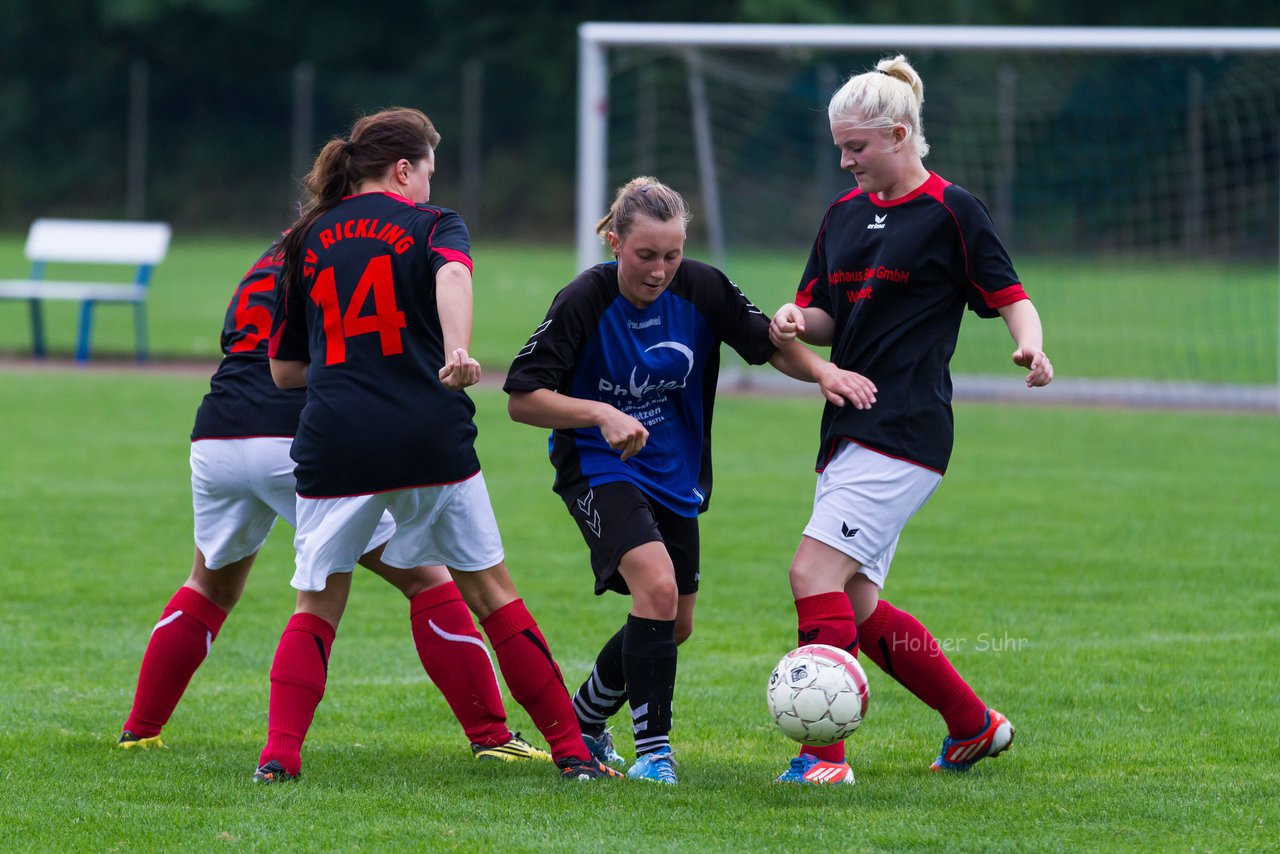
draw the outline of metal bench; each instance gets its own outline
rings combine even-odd
[[[94,304],[99,302],[130,304],[134,306],[137,359],[146,360],[148,353],[145,301],[152,270],[166,255],[172,230],[167,223],[55,219],[42,219],[32,223],[25,247],[25,256],[33,265],[29,279],[0,281],[0,299],[28,300],[30,310],[33,355],[41,359],[46,353],[41,302],[45,300],[78,301],[81,307],[75,360],[84,362],[89,359]],[[51,262],[64,263],[133,265],[135,269],[133,283],[110,283],[87,281],[52,281],[44,279],[46,265]]]

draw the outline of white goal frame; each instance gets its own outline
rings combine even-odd
[[[951,50],[1011,49],[1021,52],[1060,50],[1107,53],[1280,53],[1280,28],[1196,28],[856,25],[711,24],[583,22],[579,27],[579,49],[575,245],[578,270],[602,261],[602,246],[595,232],[596,222],[608,206],[609,49],[619,47],[659,47],[683,49],[688,61],[693,128],[701,189],[709,210],[705,210],[712,260],[723,263],[723,235],[719,223],[716,180],[711,160],[709,130],[699,104],[701,86],[698,49],[822,48],[837,49],[863,48],[898,51],[913,48],[943,48]],[[1259,388],[1247,407],[1280,410],[1280,387]],[[1277,372],[1280,377],[1280,351],[1278,347]],[[1238,398],[1239,388],[1229,393]]]

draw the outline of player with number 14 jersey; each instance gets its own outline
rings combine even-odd
[[[317,221],[309,230],[300,271],[303,287],[290,287],[284,294],[273,358],[311,360],[307,375],[308,396],[293,449],[300,496],[335,497],[457,482],[473,476],[480,468],[474,449],[474,406],[464,392],[447,389],[436,375],[445,360],[440,322],[433,292],[435,272],[452,260],[471,268],[468,232],[459,215],[447,209],[415,204],[391,193],[368,193],[350,198]],[[351,292],[338,294],[338,282],[351,283]]]

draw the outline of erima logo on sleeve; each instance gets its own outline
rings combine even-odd
[[[874,215],[874,222],[867,225],[867,229],[871,230],[878,229],[882,229],[886,227],[885,224],[887,218],[887,214],[881,215]]]

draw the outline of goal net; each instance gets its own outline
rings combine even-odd
[[[840,169],[824,111],[829,97],[848,76],[870,69],[882,56],[905,52],[925,82],[924,131],[932,146],[926,166],[984,199],[1046,326],[1046,346],[1060,374],[1052,394],[1096,401],[1277,409],[1280,302],[1280,31],[583,24],[581,31],[577,260],[584,266],[604,256],[592,229],[616,187],[637,174],[653,174],[685,194],[694,210],[689,252],[721,266],[767,311],[791,297],[826,204],[854,182]],[[1019,389],[1004,325],[967,317],[954,364],[959,392],[1002,394]]]

